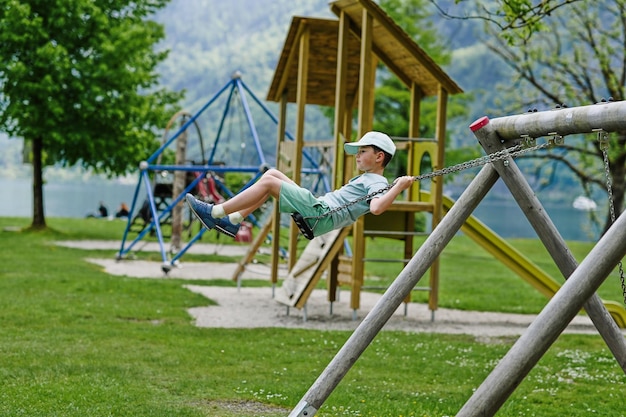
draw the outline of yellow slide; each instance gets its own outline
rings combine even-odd
[[[464,233],[526,281],[550,299],[557,292],[561,285],[556,281],[484,224],[474,216],[470,216],[464,224],[461,229]],[[620,328],[626,328],[626,309],[622,304],[612,301],[603,301],[606,308]],[[443,196],[443,208],[446,212],[451,208],[454,203],[453,199]]]

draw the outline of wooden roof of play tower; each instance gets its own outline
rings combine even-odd
[[[365,11],[373,17],[372,38],[372,53],[383,63],[407,86],[415,85],[424,97],[437,95],[441,87],[449,94],[461,93],[462,89],[376,4],[370,0],[338,0],[330,4],[332,11],[338,16],[344,15],[348,20],[350,32],[347,47],[347,75],[346,96],[354,98],[358,93],[361,56],[361,44],[362,16]],[[308,59],[312,64],[308,66],[308,73],[306,77],[306,103],[327,106],[335,106],[338,45],[340,20],[312,18],[294,16],[267,97],[271,101],[280,101],[282,95],[286,93],[287,102],[297,102],[299,63],[301,56],[301,37],[308,31]]]

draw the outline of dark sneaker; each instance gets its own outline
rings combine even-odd
[[[216,226],[217,220],[211,216],[213,205],[198,200],[190,194],[186,194],[185,198],[188,204],[191,211],[195,216],[202,224],[206,229],[212,229]]]
[[[240,228],[240,224],[234,224],[230,221],[228,217],[217,219],[215,224],[215,228],[219,231],[233,238],[235,238]]]

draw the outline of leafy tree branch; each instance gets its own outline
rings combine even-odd
[[[441,0],[429,0],[435,7],[441,15],[448,19],[471,20],[481,20],[494,26],[501,32],[518,32],[518,34],[523,34],[522,39],[529,39],[535,31],[541,30],[544,19],[559,9],[582,0],[544,0],[534,4],[533,0],[498,0],[489,5],[485,5],[474,1],[476,10],[472,12],[464,12],[463,14],[451,13]],[[454,2],[457,6],[461,4],[471,7],[470,0],[455,0]],[[512,42],[513,37],[507,37]]]

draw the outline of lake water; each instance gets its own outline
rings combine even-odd
[[[114,214],[123,201],[130,206],[137,184],[123,184],[112,182],[103,182],[99,181],[94,183],[68,182],[47,183],[44,187],[44,209],[46,217],[71,217],[75,218],[84,217],[91,213],[97,212],[100,201],[104,202],[110,214]],[[0,216],[32,217],[32,185],[30,179],[14,179],[8,180],[0,179],[0,189],[4,198],[0,199]],[[145,197],[145,192],[140,195],[142,202]]]
[[[100,201],[103,201],[109,210],[109,214],[113,214],[122,202],[131,203],[137,185],[98,181],[93,183],[67,182],[47,183],[44,188],[45,216],[50,217],[70,217],[79,218],[96,212]],[[485,199],[476,209],[474,215],[495,232],[505,238],[536,238],[537,236],[520,209],[513,200],[507,201],[496,201]],[[600,231],[593,227],[587,212],[577,210],[570,206],[551,206],[546,204],[545,208],[559,231],[566,240],[596,241]],[[0,188],[4,197],[0,200],[0,216],[32,217],[32,187],[30,179],[0,179]],[[138,201],[143,201],[145,194],[142,189]]]
[[[480,203],[474,213],[476,217],[498,234],[505,238],[537,238],[536,233],[512,197],[510,201],[498,201],[486,200]],[[600,234],[600,228],[593,225],[588,212],[575,209],[570,206],[544,204],[544,209],[549,215],[553,223],[564,239],[582,241],[597,241]]]

